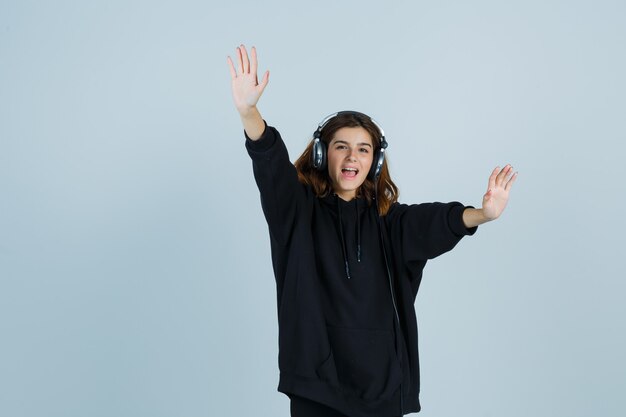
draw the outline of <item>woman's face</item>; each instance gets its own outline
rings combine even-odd
[[[371,136],[363,127],[345,127],[337,130],[328,147],[328,171],[333,189],[336,194],[344,200],[349,201],[355,197],[356,191],[365,180],[369,172],[373,158],[373,144]]]

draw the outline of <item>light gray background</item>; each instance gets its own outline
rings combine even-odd
[[[460,243],[455,250],[429,263],[416,305],[420,330],[423,416],[623,416],[626,412],[624,238],[624,142],[626,138],[626,4],[622,1],[424,1],[382,2],[348,1],[284,2],[223,1],[0,2],[0,416],[288,416],[288,398],[278,392],[276,296],[270,260],[269,241],[238,116],[232,103],[226,59],[239,43],[258,46],[261,73],[270,68],[270,82],[258,106],[267,121],[280,129],[295,160],[321,118],[336,110],[353,109],[371,114],[386,130],[391,171],[405,203],[458,200],[479,207],[490,170],[509,161],[520,173],[505,214]]]

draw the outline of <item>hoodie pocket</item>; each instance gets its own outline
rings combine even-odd
[[[402,373],[394,348],[394,336],[392,331],[331,326],[327,326],[330,345],[330,354],[318,369],[318,375],[347,393],[369,400],[391,397],[401,383]]]

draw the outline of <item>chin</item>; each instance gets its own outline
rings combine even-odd
[[[341,193],[352,193],[356,194],[359,189],[365,182],[366,178],[365,177],[360,180],[350,181],[346,181],[342,179],[336,180],[332,185],[333,190],[336,194]]]

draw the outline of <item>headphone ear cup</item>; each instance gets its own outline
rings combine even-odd
[[[382,167],[384,163],[384,151],[383,153],[380,148],[376,150],[373,158],[372,163],[370,170],[368,174],[368,178],[373,181],[376,181],[382,170]]]
[[[326,144],[321,140],[317,141],[317,139],[313,144],[312,154],[313,160],[313,164],[312,162],[313,167],[320,171],[326,170],[327,160],[327,153]]]

